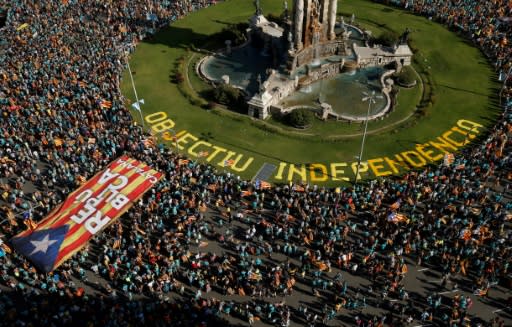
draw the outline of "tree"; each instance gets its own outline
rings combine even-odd
[[[374,40],[375,43],[390,47],[395,45],[398,41],[399,40],[399,36],[396,32],[388,30],[387,30],[383,32]]]
[[[244,112],[247,106],[242,91],[239,89],[227,84],[221,84],[213,89],[213,99],[218,103],[223,104],[235,110],[240,112]]]
[[[231,40],[233,46],[236,46],[242,44],[246,41],[246,31],[249,25],[246,23],[239,23],[235,24],[231,24],[224,28],[223,28],[221,32],[216,35],[220,43],[224,44],[225,40]]]
[[[295,127],[300,128],[304,128],[310,126],[314,117],[312,110],[302,108],[300,109],[293,110],[290,114],[289,113],[287,119],[289,124]]]
[[[409,66],[404,66],[401,70],[396,76],[396,80],[398,84],[402,86],[409,87],[414,86],[416,83],[416,75],[412,68]]]
[[[184,73],[178,72],[177,71],[174,77],[175,77],[175,82],[178,84],[180,84],[184,82],[185,78],[183,74]]]

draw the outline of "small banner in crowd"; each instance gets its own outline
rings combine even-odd
[[[66,200],[56,208],[32,230],[29,229],[17,235],[10,241],[16,251],[24,255],[39,269],[44,272],[51,272],[87,244],[91,238],[110,224],[132,206],[139,198],[162,178],[163,174],[153,169],[146,164],[126,156],[122,156],[113,162],[104,170],[97,174],[68,196]]]

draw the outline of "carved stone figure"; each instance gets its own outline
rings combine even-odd
[[[254,0],[254,4],[256,8],[256,15],[261,15],[262,13],[261,7],[260,5],[260,1],[258,0]]]
[[[291,30],[288,34],[287,40],[289,45],[289,49],[293,51],[294,49],[293,34],[292,36]]]
[[[335,31],[336,15],[337,7],[337,1],[335,0],[330,0],[329,5],[329,19],[328,24],[329,22],[327,36],[329,40],[333,40],[336,36]]]
[[[407,27],[406,29],[402,35],[401,36],[399,42],[399,44],[407,44],[408,42],[410,31],[409,27],[408,29]]]

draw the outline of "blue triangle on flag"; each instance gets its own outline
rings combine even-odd
[[[35,231],[23,237],[15,237],[11,239],[11,243],[16,251],[22,254],[26,257],[40,270],[46,273],[52,270],[56,259],[59,253],[60,247],[65,238],[69,228],[68,224],[59,227]]]

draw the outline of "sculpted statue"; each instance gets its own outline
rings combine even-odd
[[[399,43],[402,44],[407,44],[409,38],[410,30],[411,29],[407,28],[406,29],[402,35],[401,35]]]
[[[314,17],[318,17],[319,15],[320,6],[318,0],[313,0],[312,5],[312,16]]]
[[[262,13],[261,7],[260,5],[260,1],[258,0],[254,0],[254,4],[256,8],[256,15],[261,15]]]

